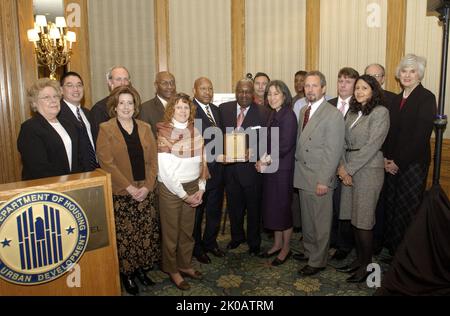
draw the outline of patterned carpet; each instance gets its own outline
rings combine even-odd
[[[193,267],[204,274],[203,280],[186,279],[191,285],[191,289],[187,291],[178,290],[170,281],[168,275],[156,268],[147,274],[156,284],[145,289],[139,282],[140,296],[369,296],[373,294],[375,289],[367,287],[366,283],[352,284],[345,282],[348,274],[337,272],[333,267],[341,266],[352,261],[355,255],[353,251],[345,260],[338,262],[332,259],[325,270],[311,277],[301,277],[297,271],[306,264],[291,258],[282,265],[277,267],[270,266],[271,259],[263,259],[247,255],[248,247],[242,243],[237,249],[227,251],[226,258],[217,258],[209,254],[212,264],[202,264],[193,259]],[[302,236],[298,233],[293,235],[291,244],[293,252],[298,252],[300,247],[299,239]],[[229,234],[219,235],[219,245],[224,250],[230,238]],[[263,232],[262,250],[269,249],[271,245],[271,239]],[[374,257],[374,261],[379,263],[383,272],[389,267],[380,261],[385,255],[384,249],[379,257]],[[122,295],[129,295],[124,291]]]

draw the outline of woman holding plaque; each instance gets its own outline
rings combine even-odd
[[[114,89],[107,102],[109,114],[112,118],[108,121],[101,124],[97,140],[97,151],[98,159],[102,169],[111,173],[119,264],[120,272],[125,289],[129,294],[138,295],[139,289],[135,281],[135,276],[145,287],[155,284],[145,273],[160,259],[160,243],[159,218],[156,207],[155,189],[157,168],[157,152],[156,143],[149,124],[135,119],[139,112],[140,98],[138,92],[131,86],[122,86]]]
[[[164,121],[157,124],[158,138],[158,161],[159,201],[162,235],[162,270],[169,274],[171,281],[181,290],[189,290],[190,284],[182,277],[189,277],[195,279],[202,279],[202,273],[193,269],[191,263],[194,244],[193,233],[195,218],[195,208],[201,204],[208,176],[208,171],[203,152],[203,139],[200,132],[194,127],[195,107],[187,94],[179,93],[170,99],[165,110]]]
[[[293,216],[291,207],[293,190],[294,158],[296,145],[297,127],[297,121],[296,116],[291,107],[291,102],[292,98],[288,88],[284,82],[276,80],[270,82],[266,88],[265,97],[272,111],[268,121],[268,133],[267,144],[268,151],[256,164],[257,171],[263,173],[263,193],[262,208],[263,224],[265,228],[274,231],[274,243],[270,249],[258,255],[263,258],[267,258],[278,255],[272,262],[273,267],[283,264],[291,255],[290,246],[290,241],[293,229]]]

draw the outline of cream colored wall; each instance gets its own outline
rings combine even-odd
[[[441,67],[442,45],[443,28],[439,23],[437,16],[427,16],[426,11],[427,4],[425,0],[407,0],[407,7],[406,41],[405,50],[406,53],[413,53],[427,58],[427,66],[423,83],[424,86],[435,94],[438,102],[439,94],[440,75]],[[447,74],[446,102],[445,113],[449,114],[450,108],[450,83],[450,70]],[[450,130],[448,127],[443,137],[450,138]]]
[[[154,92],[153,84],[155,72],[154,31],[154,7],[153,0],[95,0],[88,2],[90,47],[91,56],[92,98],[94,103],[103,98],[109,93],[107,87],[105,74],[108,69],[115,65],[124,65],[130,71],[132,83],[140,94],[143,101],[153,98]]]
[[[231,92],[231,5],[230,0],[169,0],[169,9],[170,49],[169,70],[176,76],[177,90],[192,95],[193,80],[203,75],[211,79],[216,93]]]
[[[331,96],[337,96],[337,75],[340,69],[347,66],[351,67],[362,73],[368,64],[376,62],[384,65],[386,52],[387,0],[321,0],[321,14],[320,47],[319,68],[326,76],[328,85],[327,94]],[[374,11],[368,11],[368,5],[378,4],[380,22],[379,27],[368,27],[368,18],[374,16]]]
[[[294,95],[295,94],[293,85],[294,75],[298,70],[304,70],[305,64],[305,30],[306,0],[283,0],[279,1],[267,0],[246,0],[246,73],[250,72],[254,75],[259,71],[267,73],[271,79],[281,79],[288,85]]]

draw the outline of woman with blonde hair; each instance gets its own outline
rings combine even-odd
[[[31,108],[34,113],[33,117],[24,122],[21,126],[17,142],[18,151],[20,152],[23,166],[22,175],[22,180],[27,180],[64,175],[72,173],[81,172],[82,168],[79,156],[79,139],[76,127],[66,120],[57,117],[60,111],[61,91],[61,87],[58,82],[47,78],[41,78],[34,83],[28,91],[28,97]]]
[[[188,282],[184,280],[183,275],[196,279],[202,279],[201,272],[194,270],[191,265],[192,253],[194,245],[193,232],[195,217],[195,208],[202,203],[202,199],[205,188],[208,172],[203,152],[203,140],[200,132],[194,127],[195,107],[188,95],[179,93],[170,99],[165,111],[164,122],[157,123],[158,139],[158,161],[159,201],[162,235],[162,270],[169,274],[171,280],[180,290],[187,290],[191,287]]]

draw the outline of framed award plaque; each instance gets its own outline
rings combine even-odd
[[[225,135],[225,152],[224,150],[226,162],[246,162],[246,133],[230,133]]]

